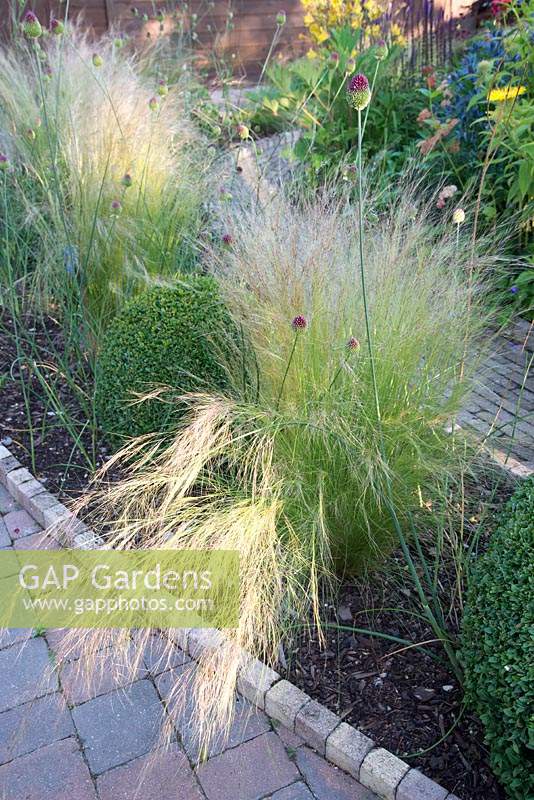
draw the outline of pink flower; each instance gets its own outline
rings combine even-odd
[[[350,338],[347,343],[347,346],[349,350],[358,350],[360,347],[360,342],[354,337],[350,337]]]
[[[353,108],[359,111],[363,110],[369,103],[371,99],[371,93],[367,77],[364,74],[360,73],[354,76],[350,81],[347,89],[348,99]]]
[[[112,211],[118,211],[122,208],[120,200],[114,199],[111,203],[111,207]]]
[[[293,318],[292,325],[293,329],[296,331],[304,330],[307,326],[307,321],[305,317],[301,315],[298,315]]]
[[[229,246],[233,244],[234,240],[233,236],[230,233],[226,233],[222,236],[222,240],[225,245]]]

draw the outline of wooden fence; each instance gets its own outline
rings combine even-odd
[[[234,64],[251,75],[256,74],[269,49],[276,26],[276,14],[283,8],[288,20],[281,33],[278,50],[291,55],[301,52],[305,46],[302,5],[299,0],[216,0],[210,3],[206,0],[189,0],[189,11],[197,15],[196,32],[201,49],[231,58]],[[164,8],[166,4],[132,0],[69,0],[69,15],[71,19],[80,18],[96,37],[114,28],[122,30],[141,40],[158,34],[160,23],[153,18],[155,9]],[[472,0],[411,0],[404,6],[410,10],[404,13],[406,24],[419,34],[425,34],[425,27],[434,23],[447,26],[452,30],[453,21],[467,15]],[[27,3],[27,8],[34,11],[44,23],[56,14],[60,18],[65,14],[65,4],[52,0],[34,0]],[[0,27],[7,31],[11,8],[18,4],[17,0],[0,0]],[[173,23],[169,15],[162,24],[167,31]],[[143,13],[150,17],[148,22],[143,21]],[[137,15],[132,14],[132,7],[137,7]]]

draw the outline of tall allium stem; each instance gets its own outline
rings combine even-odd
[[[362,130],[361,109],[358,107],[358,206],[360,274],[368,350],[377,422],[379,449],[384,468],[386,495],[385,500],[413,583],[416,589],[424,614],[437,638],[442,642],[458,680],[462,682],[462,672],[453,647],[447,637],[447,633],[439,623],[431,608],[423,586],[418,574],[395,508],[392,480],[389,474],[383,430],[371,332],[370,316],[368,307],[363,247],[363,209],[362,144],[363,134]]]
[[[358,162],[357,166],[358,170],[358,210],[359,244],[360,278],[361,282],[367,341],[376,413],[379,426],[381,432],[381,421],[380,406],[371,333],[370,316],[368,307],[363,247],[364,243],[363,224],[363,181],[362,170],[363,166],[362,153],[362,146],[363,134],[362,127],[361,110],[358,108]],[[381,433],[381,441],[383,445],[383,437]]]
[[[278,410],[279,408],[285,384],[294,355],[298,338],[300,332],[306,328],[307,322],[303,316],[297,315],[292,322],[292,326],[295,333],[292,348],[287,363],[285,371],[279,392],[275,408]]]

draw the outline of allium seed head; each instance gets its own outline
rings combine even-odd
[[[23,19],[22,24],[22,29],[25,35],[31,38],[39,38],[42,34],[42,28],[40,23],[36,15],[32,11],[27,11]]]
[[[367,77],[360,73],[357,74],[350,80],[347,91],[349,103],[357,110],[360,111],[367,107],[371,99],[371,94]]]
[[[159,96],[164,97],[168,94],[168,86],[165,80],[162,79],[158,81],[158,85],[157,92]]]
[[[381,61],[385,60],[388,54],[388,48],[387,43],[383,40],[379,40],[375,47],[375,56],[376,60]]]
[[[64,24],[62,21],[55,18],[52,18],[50,22],[50,32],[55,35],[59,36],[64,33]]]
[[[462,208],[457,208],[453,213],[453,223],[457,225],[458,225],[462,224],[465,220],[465,212]]]
[[[293,329],[296,331],[304,330],[307,326],[307,321],[305,317],[301,315],[298,315],[293,318],[292,325]]]
[[[97,53],[94,53],[92,57],[92,62],[94,67],[99,68],[103,65],[103,60],[101,56]]]
[[[350,337],[350,338],[347,343],[347,347],[352,351],[354,350],[358,350],[360,347],[360,342],[354,337]]]

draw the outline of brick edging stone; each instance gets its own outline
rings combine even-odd
[[[372,740],[292,684],[266,665],[243,651],[243,664],[238,673],[237,688],[242,695],[272,718],[300,736],[307,744],[384,800],[458,800],[457,797],[385,749],[376,746]],[[61,545],[78,549],[94,549],[105,546],[103,540],[92,531],[23,467],[4,445],[0,445],[0,481],[14,498],[44,529],[52,527],[52,533]],[[203,628],[167,630],[168,637],[196,661],[205,650],[219,648],[226,638],[219,630]]]

